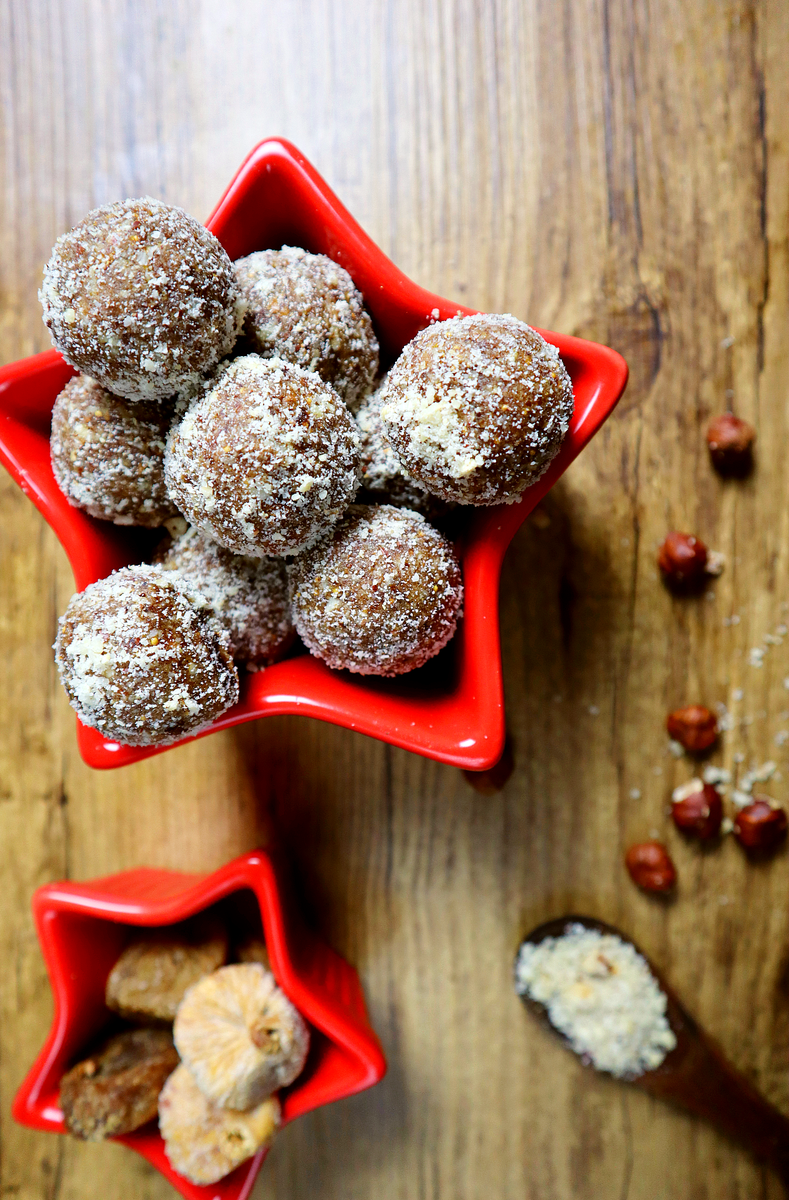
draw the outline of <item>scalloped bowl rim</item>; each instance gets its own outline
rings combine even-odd
[[[502,558],[517,529],[610,415],[627,383],[627,365],[615,350],[583,339],[539,330],[558,349],[573,379],[575,410],[564,445],[545,474],[514,505],[472,510],[459,545],[465,584],[465,614],[453,642],[433,663],[395,681],[334,671],[306,653],[243,677],[241,701],[205,730],[172,746],[263,716],[286,713],[306,715],[338,724],[434,759],[474,771],[492,767],[503,752],[505,729],[498,614],[498,588]],[[384,354],[390,357],[422,327],[432,321],[475,311],[427,292],[405,276],[370,239],[300,152],[285,140],[274,138],[259,143],[242,165],[207,223],[234,259],[260,246],[254,239],[276,241],[290,231],[308,248],[329,254],[349,270],[373,316]],[[56,532],[71,562],[78,590],[130,561],[141,561],[140,533],[98,521],[70,506],[55,484],[49,463],[46,420],[57,393],[74,372],[54,350],[0,368],[0,459]],[[77,721],[79,748],[86,763],[97,768],[118,767],[164,751],[171,746],[129,747],[115,742]]]
[[[11,1114],[18,1123],[39,1130],[67,1133],[57,1101],[57,1083],[76,1046],[85,1046],[85,1037],[72,1033],[81,1023],[90,1029],[90,1017],[82,1014],[96,1008],[94,986],[91,1006],[85,1002],[85,955],[82,972],[75,970],[66,949],[78,922],[100,921],[109,925],[153,926],[176,923],[240,891],[252,891],[258,901],[273,972],[284,991],[321,1036],[316,1076],[312,1050],[306,1071],[283,1095],[283,1125],[310,1110],[374,1086],[386,1072],[386,1060],[369,1020],[357,973],[339,956],[304,927],[288,893],[286,870],[273,853],[257,849],[204,876],[143,867],[83,883],[64,881],[43,885],[33,894],[32,909],[53,993],[54,1015],[46,1042],[14,1098]],[[217,1184],[203,1187],[189,1183],[169,1166],[158,1130],[149,1126],[130,1135],[109,1139],[130,1146],[156,1167],[187,1200],[246,1200],[266,1153],[262,1151]],[[95,958],[96,974],[106,978],[98,949]]]

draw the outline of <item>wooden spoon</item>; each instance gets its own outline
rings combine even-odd
[[[677,1040],[676,1047],[668,1053],[660,1066],[628,1081],[652,1095],[657,1096],[709,1121],[725,1134],[741,1144],[756,1158],[769,1164],[789,1189],[789,1119],[763,1097],[746,1078],[729,1063],[718,1046],[700,1027],[685,1009],[646,956],[631,942],[646,961],[667,999],[666,1016]],[[548,937],[561,937],[572,924],[629,941],[619,930],[598,920],[580,916],[567,916],[542,923],[523,940],[535,944]],[[544,1005],[526,996],[521,996],[527,1007],[572,1050],[569,1040],[553,1026]]]

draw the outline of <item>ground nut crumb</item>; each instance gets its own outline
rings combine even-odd
[[[515,967],[515,991],[544,1005],[552,1025],[566,1037],[572,1049],[588,1064],[622,1078],[633,1078],[658,1067],[677,1042],[667,1018],[667,999],[642,955],[629,943],[612,934],[605,934],[577,923],[568,925],[563,935],[521,945]]]

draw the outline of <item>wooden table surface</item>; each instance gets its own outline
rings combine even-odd
[[[208,870],[265,838],[270,813],[290,847],[314,924],[359,970],[390,1069],[379,1088],[298,1121],[278,1138],[254,1195],[291,1200],[500,1200],[729,1200],[783,1195],[779,1182],[706,1127],[581,1066],[530,1019],[511,990],[511,964],[520,936],[539,921],[574,909],[612,921],[638,939],[730,1056],[779,1106],[789,1111],[788,854],[754,868],[732,839],[706,854],[679,839],[666,815],[671,789],[694,772],[667,752],[666,710],[691,700],[726,704],[733,724],[712,761],[742,769],[773,758],[780,770],[764,789],[785,803],[789,794],[789,642],[763,640],[788,619],[789,549],[785,450],[789,417],[789,71],[789,9],[783,0],[363,0],[262,3],[251,0],[5,0],[1,5],[0,361],[6,362],[48,347],[35,293],[54,238],[99,203],[149,192],[205,218],[249,148],[270,133],[293,139],[388,255],[418,283],[461,302],[610,343],[628,357],[632,381],[616,414],[516,538],[505,563],[501,602],[508,719],[517,765],[503,792],[483,797],[457,772],[307,718],[270,718],[117,772],[92,773],[77,756],[73,716],[56,679],[50,644],[74,583],[63,552],[40,516],[5,474],[0,481],[0,899],[0,1085],[2,1153],[0,1195],[21,1200],[164,1200],[173,1191],[135,1155],[114,1145],[86,1145],[13,1126],[9,1102],[48,1030],[52,1002],[28,907],[33,888],[53,878],[88,878],[140,864]],[[702,600],[672,600],[656,577],[655,550],[669,527],[693,530],[728,557],[725,572]],[[759,427],[757,473],[746,483],[723,483],[711,471],[702,435],[708,418],[729,404]],[[625,848],[655,831],[668,842],[680,872],[678,896],[667,904],[637,893],[621,865]],[[751,648],[766,648],[761,668],[751,664]]]

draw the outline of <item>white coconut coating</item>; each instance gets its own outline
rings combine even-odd
[[[526,324],[509,315],[483,314],[440,322],[423,329],[405,349],[388,374],[381,403],[381,414],[387,438],[406,472],[429,491],[447,500],[476,505],[513,503],[545,470],[558,452],[573,413],[572,383],[556,349]]]
[[[324,381],[331,383],[353,412],[372,387],[378,370],[379,346],[361,294],[347,271],[325,255],[311,254],[299,247],[283,246],[281,250],[258,251],[235,262],[235,269],[247,309],[244,331],[253,349],[265,356],[276,356],[319,374]]]
[[[329,534],[289,566],[294,623],[307,648],[331,667],[363,674],[393,676],[415,669],[439,652],[454,635],[462,608],[463,589],[459,562],[449,542],[418,513],[396,507],[353,505]]]
[[[386,504],[412,509],[422,513],[429,521],[439,518],[456,506],[429,493],[422,486],[411,479],[399,461],[386,436],[381,416],[383,389],[383,385],[365,399],[355,416],[361,437],[361,485],[364,493],[357,498],[364,502]]]
[[[313,373],[279,359],[266,359],[254,354],[235,359],[221,373],[211,391],[193,404],[168,436],[165,470],[169,494],[189,521],[233,553],[256,557],[299,553],[331,526],[354,496],[358,486],[359,436],[352,416],[333,388]]]
[[[217,718],[239,698],[238,676],[229,653],[226,634],[205,609],[196,608],[182,582],[152,566],[125,567],[73,596],[59,624],[55,647],[56,663],[70,703],[83,722],[120,743],[139,746],[164,744],[194,732]]]
[[[177,511],[167,492],[164,475],[165,440],[174,412],[174,402],[128,402],[110,393],[89,376],[76,376],[68,382],[56,399],[53,409],[50,444],[52,468],[58,485],[73,506],[86,510],[91,516],[118,524],[157,527],[175,515]]]
[[[189,589],[205,598],[210,612],[228,634],[230,652],[235,660],[256,667],[271,664],[287,649],[294,637],[285,564],[281,558],[252,558],[234,554],[220,546],[200,530],[191,527],[160,555],[155,560],[164,570],[173,572],[186,583]]]
[[[67,361],[117,395],[131,399],[168,397],[192,384],[231,350],[243,323],[244,306],[231,261],[213,234],[182,210],[148,197],[98,207],[57,241],[45,270],[39,296],[53,341]]]

